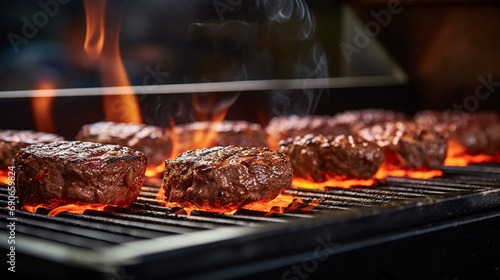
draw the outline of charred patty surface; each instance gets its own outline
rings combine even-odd
[[[346,179],[368,179],[373,177],[384,160],[384,150],[376,144],[365,140],[359,137],[340,135],[335,137],[331,137],[307,135],[303,137],[297,137],[292,140],[280,142],[279,151],[283,153],[289,157],[292,163],[294,175],[297,177],[318,182],[323,182],[334,177]]]
[[[20,201],[23,205],[45,205],[51,207],[68,204],[103,204],[127,206],[136,199],[140,191],[144,178],[147,162],[145,155],[141,152],[117,145],[104,145],[96,143],[75,141],[61,141],[48,144],[31,145],[19,151],[15,159],[16,176],[15,180],[17,191]]]
[[[308,116],[289,115],[287,116],[281,116],[272,118],[266,127],[267,141],[270,148],[274,150],[278,148],[280,141],[292,139],[296,137],[310,135],[308,134],[330,136],[334,135],[349,134],[350,131],[348,126],[339,125],[333,121],[331,116],[312,115]]]
[[[135,124],[108,122],[97,122],[99,123],[90,124],[82,126],[76,137],[76,140],[90,142],[94,142],[104,144],[115,144],[133,149],[144,153],[148,159],[148,162],[153,165],[159,165],[163,163],[165,159],[170,157],[172,150],[172,142],[169,131],[167,129],[155,126]]]
[[[500,114],[493,112],[472,112],[468,113],[462,112],[454,112],[446,111],[442,112],[436,111],[423,111],[415,114],[415,121],[420,125],[429,127],[441,133],[450,139],[457,141],[467,148],[468,153],[473,154],[478,154],[482,153],[492,155],[500,152]]]
[[[252,147],[242,147],[228,146],[226,147],[216,147],[189,151],[181,154],[175,159],[166,161],[164,180],[162,187],[165,192],[165,201],[170,202],[175,202],[185,207],[191,207],[218,212],[225,212],[237,209],[246,204],[257,201],[270,201],[283,192],[292,183],[292,167],[288,159],[283,154],[274,152],[266,148]]]
[[[52,142],[61,141],[65,139],[58,135],[48,133],[31,131],[29,130],[0,130],[0,169],[5,169],[14,164],[14,159],[16,154],[20,149],[28,146],[33,144],[42,143],[48,143]]]
[[[380,146],[386,148],[386,159],[390,164],[398,166],[405,169],[433,169],[437,170],[441,169],[447,154],[447,138],[442,134],[426,126],[422,126],[410,121],[395,121],[375,125],[361,129],[358,134],[366,140],[375,142]]]

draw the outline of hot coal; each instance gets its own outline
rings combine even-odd
[[[244,121],[224,121],[220,122],[204,121],[196,122],[183,124],[176,126],[174,130],[177,141],[177,152],[180,153],[191,150],[203,148],[207,148],[219,146],[223,147],[233,145],[243,147],[266,147],[266,143],[262,127],[258,124]]]
[[[304,137],[296,137],[295,139],[281,142],[278,150],[289,157],[292,163],[294,176],[316,182],[324,182],[331,178],[344,179],[368,179],[373,177],[384,160],[384,150],[376,144],[365,140],[360,137],[340,135],[335,137],[330,137],[308,135]]]
[[[61,205],[72,204],[98,204],[128,206],[137,198],[144,180],[147,160],[144,154],[126,147],[122,147],[118,145],[105,145],[96,143],[75,141],[61,141],[48,144],[31,145],[20,150],[16,156],[15,161],[16,175],[15,180],[17,191],[21,204],[31,206],[44,205],[50,208]]]
[[[169,130],[159,127],[147,125],[108,122],[99,122],[97,123],[84,125],[75,138],[80,141],[94,142],[104,144],[115,144],[133,149],[144,153],[148,159],[148,162],[152,165],[158,165],[163,164],[164,160],[171,156],[172,150],[172,142]]]
[[[283,192],[292,183],[292,167],[285,155],[271,151],[267,148],[226,146],[228,147],[216,147],[189,151],[181,154],[175,159],[166,161],[164,180],[162,187],[165,192],[165,201],[170,202],[175,202],[185,207],[207,210],[217,212],[228,212],[237,209],[246,204],[258,201],[270,201]]]
[[[357,134],[367,140],[375,142],[386,150],[386,160],[389,164],[397,166],[403,169],[432,169],[441,170],[447,153],[447,138],[442,134],[436,131],[431,127],[427,126],[422,126],[410,121],[395,121],[375,125],[361,129]]]
[[[64,138],[58,135],[49,133],[42,132],[38,132],[27,130],[0,130],[0,169],[5,169],[14,164],[14,159],[16,154],[20,149],[28,146],[34,144],[43,143],[47,143],[64,140]]]
[[[432,127],[447,137],[456,140],[467,148],[468,153],[475,155],[483,153],[489,155],[493,155],[500,152],[500,114],[492,112],[469,112],[471,113],[444,111],[445,112],[433,111],[423,111],[416,114],[415,121],[420,125]]]

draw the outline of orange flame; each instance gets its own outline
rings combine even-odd
[[[399,167],[390,164],[385,161],[380,167],[375,176],[376,179],[383,179],[387,177],[408,177],[413,178],[428,179],[441,176],[444,174],[441,170],[417,169],[419,170],[403,169]]]
[[[331,178],[324,182],[319,183],[299,178],[293,177],[292,187],[311,189],[326,190],[324,189],[336,187],[341,188],[350,188],[356,186],[372,186],[376,183],[374,179],[351,179]]]
[[[87,23],[86,36],[84,44],[84,49],[92,63],[96,63],[101,54],[104,45],[105,31],[104,27],[105,27],[104,21],[106,1],[100,1],[84,0],[84,3],[86,11],[86,21]]]
[[[65,205],[59,206],[51,210],[47,215],[53,217],[63,212],[82,214],[87,210],[92,210],[103,211],[105,207],[109,206],[110,205],[93,204],[83,205],[71,204],[67,204],[69,205]],[[36,205],[34,206],[23,206],[22,209],[27,211],[29,212],[36,213],[37,209],[42,207],[44,208],[48,206],[44,205]]]
[[[294,202],[294,196],[289,194],[281,194],[272,200],[267,202],[263,202],[259,201],[248,204],[242,207],[244,209],[265,212],[282,213],[286,211],[284,210]]]
[[[11,171],[7,169],[3,170],[0,170],[0,184],[10,185],[9,184],[9,183],[12,184],[11,181],[12,177],[12,176],[10,177],[11,179],[9,179],[9,172],[12,175],[12,171]]]
[[[193,95],[192,100],[197,116],[196,117],[198,121],[211,121],[215,123],[219,123],[223,121],[227,113],[227,108],[223,109],[217,109],[215,103],[216,101],[215,96],[210,96],[207,102],[203,102],[201,98],[197,95]],[[205,130],[201,129],[194,132],[192,143],[195,145],[190,149],[196,149],[209,148],[213,142],[217,135],[217,130]]]
[[[165,169],[165,165],[164,163],[157,166],[149,167],[148,167],[145,173],[145,176],[148,177],[161,177],[161,175],[163,175]]]
[[[484,154],[472,155],[468,154],[467,148],[456,140],[450,139],[448,142],[447,156],[444,164],[450,166],[467,166],[468,164],[485,163],[500,163],[500,152],[494,155],[488,155]]]
[[[259,201],[248,204],[243,206],[242,209],[252,210],[257,211],[275,213],[281,213],[293,210],[299,206],[304,203],[301,200],[295,199],[293,195],[285,194],[281,194],[272,200],[267,202]],[[201,209],[194,207],[183,206],[177,203],[173,203],[165,202],[165,192],[163,188],[160,188],[157,195],[156,200],[161,201],[163,206],[168,207],[178,207],[183,208],[187,215],[191,215],[192,210],[199,210],[204,211],[221,213],[231,215],[237,212],[238,209],[231,210],[215,209]],[[294,204],[298,204],[297,207],[289,207]]]
[[[38,84],[38,89],[43,90],[44,96],[42,97],[34,97],[30,99],[31,111],[32,109],[35,130],[43,132],[54,133],[56,132],[55,126],[55,122],[52,110],[55,93],[54,89],[56,87],[52,82],[47,80],[43,80]]]
[[[130,123],[142,123],[142,117],[137,99],[132,88],[123,64],[121,57],[119,45],[119,36],[121,24],[121,18],[118,24],[109,25],[106,36],[105,35],[105,16],[106,0],[100,1],[84,0],[87,23],[87,30],[84,48],[89,58],[93,62],[97,62],[101,75],[102,83],[104,87],[120,86],[124,87],[122,95],[107,95],[103,96],[103,103],[105,116],[107,121]]]

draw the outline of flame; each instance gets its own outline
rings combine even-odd
[[[119,36],[121,24],[121,19],[118,19],[118,24],[110,24],[105,37],[105,16],[106,0],[100,1],[84,0],[87,24],[87,30],[84,48],[90,60],[97,63],[101,76],[103,86],[107,87],[118,86],[123,86],[123,93],[120,95],[103,95],[103,103],[105,116],[107,121],[129,123],[142,123],[142,117],[137,99],[132,88],[123,64],[121,57],[119,45]]]
[[[275,213],[281,213],[291,211],[304,204],[300,199],[295,199],[293,195],[285,194],[281,194],[272,200],[267,202],[263,201],[259,201],[248,204],[240,208],[244,209],[264,212]],[[165,192],[163,188],[160,188],[157,195],[156,200],[161,201],[163,206],[172,208],[179,207],[183,209],[175,213],[180,214],[184,214],[181,212],[185,212],[189,216],[193,210],[205,211],[210,212],[221,213],[229,215],[232,215],[238,211],[238,209],[229,210],[221,208],[201,208],[186,206],[181,205],[175,202],[171,203],[169,202],[165,202]],[[311,209],[315,207],[319,202],[316,203],[312,202],[306,207],[312,207]]]
[[[244,209],[256,211],[266,212],[283,213],[288,206],[292,204],[294,200],[294,196],[289,194],[281,194],[272,200],[267,202],[263,202],[259,201],[248,204],[242,207]]]
[[[404,169],[386,162],[384,162],[380,167],[375,176],[376,179],[383,179],[387,177],[408,177],[413,178],[428,179],[436,177],[442,176],[443,174],[442,170],[417,169],[417,170],[408,169]]]
[[[498,152],[494,155],[488,155],[484,154],[472,155],[468,154],[467,148],[455,139],[450,139],[448,142],[447,156],[445,160],[444,164],[450,166],[467,166],[468,164],[487,163],[500,163],[500,152]]]
[[[69,205],[64,205],[53,208],[47,215],[53,217],[63,212],[67,212],[71,213],[82,214],[87,210],[92,210],[103,211],[105,207],[109,206],[110,205],[94,204],[81,205],[73,204],[67,204]],[[46,208],[50,209],[50,206],[44,205],[37,205],[33,206],[23,206],[22,209],[29,212],[36,213],[37,209],[43,207],[41,208]]]
[[[43,80],[38,84],[38,89],[43,90],[44,97],[34,97],[30,99],[31,108],[33,115],[33,119],[35,130],[43,132],[54,133],[56,132],[55,126],[55,122],[53,114],[53,104],[55,93],[54,89],[56,88],[55,84],[48,80]]]
[[[228,108],[218,109],[216,105],[216,100],[215,96],[209,96],[208,101],[201,99],[203,98],[195,94],[192,98],[193,106],[196,112],[196,119],[199,121],[210,121],[216,124],[222,122],[225,118]],[[191,143],[193,143],[193,147],[190,147],[191,150],[195,149],[199,149],[208,148],[212,146],[213,141],[217,135],[217,131],[214,129],[203,130],[205,129],[200,129],[195,131]]]
[[[87,23],[86,36],[84,44],[84,49],[88,56],[91,62],[96,62],[100,56],[104,45],[105,31],[104,27],[105,27],[104,21],[106,1],[100,1],[84,0],[84,3],[86,11],[86,21]]]
[[[292,187],[311,189],[326,190],[324,189],[336,187],[341,188],[350,188],[356,186],[372,186],[376,183],[374,179],[353,179],[331,178],[324,182],[319,183],[312,181],[304,179],[294,177],[292,183]]]
[[[38,205],[36,206],[22,206],[22,209],[29,212],[34,213],[36,213],[37,209],[43,207],[42,205]]]
[[[145,173],[145,176],[148,177],[161,177],[163,174],[165,170],[165,165],[164,163],[157,166],[152,167],[148,167]]]
[[[66,212],[79,214],[83,214],[86,210],[92,210],[103,211],[105,207],[109,206],[107,205],[85,205],[67,204],[69,205],[65,205],[57,207],[51,210],[47,215],[53,217],[59,214],[59,213]]]
[[[3,170],[0,170],[0,184],[4,184],[6,185],[13,184],[10,182],[12,182],[9,178],[9,173],[11,173],[11,176],[13,172],[7,169]],[[12,179],[12,176],[11,177]]]

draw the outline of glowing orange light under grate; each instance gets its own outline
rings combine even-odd
[[[444,164],[450,166],[467,166],[468,164],[489,163],[500,163],[500,152],[494,155],[488,155],[484,154],[472,155],[468,154],[467,148],[456,140],[452,139],[448,141],[448,145],[447,156]]]

